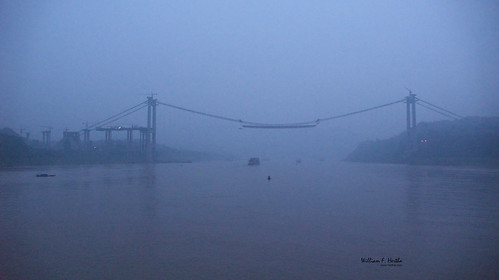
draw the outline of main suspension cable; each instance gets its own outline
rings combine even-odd
[[[186,108],[158,101],[157,103],[166,106],[176,109],[214,118],[235,122],[242,124],[246,128],[298,128],[313,127],[319,124],[317,121],[298,123],[286,123],[282,124],[268,123],[250,122],[239,119],[232,118],[213,114],[202,112]]]
[[[105,125],[104,123],[108,124],[106,122],[117,117],[120,118],[124,116],[119,116],[142,105],[147,103],[147,100],[136,105],[121,112],[103,120],[95,123],[87,127],[86,129],[92,129],[98,126]]]
[[[428,106],[422,104],[418,102],[416,104],[422,107],[435,112],[445,116],[451,118],[455,120],[459,119],[449,114],[439,111]]]
[[[400,103],[406,100],[404,99],[402,99],[397,101],[369,108],[344,114],[333,116],[325,118],[321,118],[317,119],[317,122],[320,122],[327,121],[344,117],[348,116],[365,112],[372,110],[378,109],[384,107],[399,103]]]
[[[111,123],[122,118],[131,114],[144,108],[148,106],[149,105],[145,104],[144,105],[136,109],[125,114],[108,121],[98,126],[98,127],[102,127],[103,126]]]
[[[197,114],[214,118],[230,121],[235,122],[242,123],[243,121],[239,119],[236,119],[218,115],[207,113],[202,112],[178,106],[157,101],[157,104],[159,104],[176,109],[186,111],[188,112]]]
[[[207,113],[186,108],[158,101],[157,104],[163,105],[169,107],[176,109],[185,111],[209,117],[235,122],[242,124],[246,128],[267,128],[271,129],[288,128],[308,128],[317,126],[321,122],[344,117],[365,112],[377,109],[399,103],[405,101],[405,99],[401,99],[396,101],[381,105],[368,108],[361,110],[335,116],[324,118],[319,118],[314,121],[291,123],[282,123],[278,124],[274,123],[264,123],[243,121],[243,120]]]
[[[417,98],[416,99],[416,100],[422,102],[426,104],[434,107],[441,110],[454,116],[456,116],[453,118],[461,118],[463,117],[450,111],[443,108],[430,103],[421,99]]]

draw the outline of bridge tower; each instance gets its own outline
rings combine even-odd
[[[147,113],[147,130],[145,134],[145,142],[146,158],[148,162],[155,161],[156,143],[156,114],[157,100],[153,96],[147,97],[147,104],[148,108]]]
[[[405,98],[406,100],[406,115],[408,142],[408,147],[410,151],[413,151],[415,147],[416,133],[416,105],[415,107],[416,101],[416,94],[414,94],[410,91],[409,90],[409,95]]]
[[[42,131],[43,140],[42,140],[45,147],[49,148],[51,143],[51,129],[46,130]]]

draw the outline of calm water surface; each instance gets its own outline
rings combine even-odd
[[[361,279],[499,279],[499,170],[470,168],[363,164],[312,161],[303,163],[264,161],[261,166],[249,167],[243,162],[218,162],[183,164],[131,165],[96,165],[61,167],[32,167],[0,170],[0,279]],[[56,177],[36,178],[36,173],[51,173]],[[369,259],[380,262],[362,262],[361,258]],[[403,261],[388,263],[389,258]]]

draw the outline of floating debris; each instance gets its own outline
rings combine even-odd
[[[53,177],[57,175],[42,173],[44,174],[37,174],[36,177]]]

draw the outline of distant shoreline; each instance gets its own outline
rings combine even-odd
[[[426,123],[421,123],[409,134],[405,132],[389,139],[363,142],[359,144],[355,150],[347,156],[346,161],[357,162],[385,163],[419,165],[460,166],[475,166],[491,168],[499,168],[499,117],[469,117],[463,119],[451,121],[442,121]]]
[[[56,148],[44,148],[36,141],[29,141],[16,135],[11,129],[4,129],[0,131],[0,167],[32,166],[49,165],[71,165],[94,164],[116,164],[123,163],[127,164],[150,163],[143,152],[138,149],[130,149],[127,145],[122,145],[118,142],[112,145],[102,145],[96,149],[85,149],[76,144],[74,149],[67,146],[56,144]],[[228,156],[216,155],[195,151],[179,150],[167,147],[159,144],[156,148],[155,163],[191,163],[195,161],[202,161],[228,158]]]

